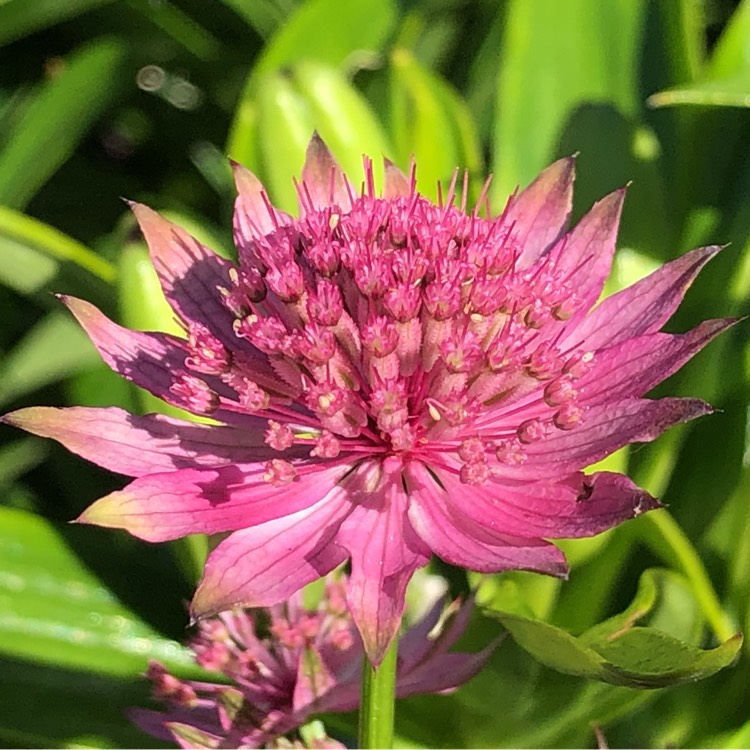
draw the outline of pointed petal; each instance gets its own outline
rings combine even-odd
[[[94,306],[86,301],[64,295],[58,295],[75,316],[93,342],[106,364],[123,377],[168,403],[188,411],[193,411],[193,406],[187,398],[170,390],[179,375],[184,373],[193,374],[185,365],[185,359],[188,353],[184,341],[166,333],[134,331],[120,326],[109,319]],[[237,423],[250,428],[258,424],[258,417],[221,408],[211,413],[213,419],[231,424]],[[220,395],[237,400],[235,392],[216,377],[204,376],[206,383]],[[259,379],[262,374],[258,373],[258,382],[266,382]]]
[[[688,333],[678,334],[655,333],[629,339],[597,352],[592,368],[577,381],[576,386],[581,394],[580,403],[588,405],[642,396],[676,371],[719,334],[738,321],[731,319],[707,320]]]
[[[288,224],[291,219],[288,214],[280,211],[271,204],[264,187],[260,181],[254,174],[238,163],[232,162],[233,173],[238,195],[235,202],[233,223],[234,229],[234,236],[237,247],[241,250],[247,247],[252,241],[260,239],[276,230],[280,226]]]
[[[216,467],[250,460],[263,461],[278,457],[278,453],[265,445],[262,430],[196,424],[156,414],[137,416],[117,408],[56,407],[33,407],[19,410],[3,416],[0,420],[39,436],[57,440],[74,453],[111,471],[134,477],[192,467]]]
[[[331,206],[337,206],[345,211],[351,210],[351,193],[345,175],[320,136],[315,131],[307,147],[306,158],[302,173],[302,181],[300,197],[300,212],[302,216],[311,209],[319,209]]]
[[[140,477],[125,487],[98,500],[80,515],[79,522],[113,528],[121,528],[146,541],[161,542],[196,533],[218,533],[255,526],[303,510],[326,497],[335,497],[342,492],[335,485],[348,469],[345,464],[317,470],[313,467],[286,486],[277,487],[263,480],[266,469],[264,464],[224,466],[216,469],[185,469]]]
[[[428,613],[418,622],[409,627],[399,641],[399,662],[404,673],[408,673],[417,668],[420,662],[427,661],[437,655],[447,652],[462,635],[468,624],[475,606],[474,596],[470,596],[465,602],[455,600],[447,606],[443,598],[436,602]],[[437,636],[429,637],[445,613],[445,619],[440,625]]]
[[[591,407],[586,413],[584,423],[569,431],[557,431],[536,443],[531,443],[525,450],[527,459],[521,468],[521,474],[542,478],[567,475],[598,461],[627,444],[637,442],[650,442],[671,426],[711,413],[712,407],[699,399],[677,398],[665,398],[660,400],[628,399],[614,403],[607,403]],[[504,467],[503,474],[514,474],[513,467]]]
[[[187,351],[182,340],[168,334],[132,331],[113,322],[93,305],[77,298],[61,295],[60,299],[70,310],[84,329],[108,366],[125,378],[171,404],[184,408],[189,406],[169,390],[174,381],[173,373],[183,371]]]
[[[616,246],[616,240],[622,208],[626,192],[624,188],[614,192],[597,202],[587,214],[582,218],[571,232],[559,240],[550,252],[551,257],[565,278],[568,285],[579,300],[580,310],[588,311],[599,297],[606,279],[609,275]]]
[[[446,693],[451,692],[478,674],[486,664],[496,647],[498,642],[494,642],[481,651],[474,653],[453,653],[443,654],[427,660],[424,664],[419,665],[414,671],[398,678],[396,693],[399,698],[420,694]]]
[[[446,609],[446,602],[444,597],[440,597],[426,614],[417,622],[411,625],[401,637],[399,641],[399,660],[400,670],[408,671],[415,667],[421,660],[427,657],[436,642],[428,636],[438,624]],[[469,614],[472,607],[469,607]]]
[[[627,476],[612,472],[595,472],[584,479],[584,494],[580,496],[578,502],[588,507],[587,522],[576,536],[592,536],[603,531],[601,521],[608,509],[610,514],[606,528],[616,525],[629,517],[623,511],[632,510],[630,517],[636,517],[645,512],[661,507],[659,501],[638,486]]]
[[[154,267],[158,275],[166,298],[173,309],[187,323],[194,322],[202,324],[228,348],[238,348],[239,344],[232,327],[234,317],[222,301],[218,288],[231,288],[229,270],[233,265],[200,243],[182,228],[165,219],[151,209],[135,202],[131,206],[148,245]]]
[[[494,531],[522,538],[576,538],[595,535],[659,505],[650,495],[636,486],[626,477],[617,474],[588,476],[578,473],[553,484],[538,481],[515,486],[505,485],[500,481],[490,481],[480,487],[471,487],[470,491],[453,476],[446,473],[443,480],[447,494],[456,510],[477,524]]]
[[[173,736],[167,727],[170,718],[167,714],[157,711],[139,708],[131,708],[126,710],[126,714],[129,720],[133,722],[137,727],[147,734],[166,742],[174,742]]]
[[[296,680],[292,698],[292,708],[298,718],[302,718],[307,712],[316,708],[316,702],[336,685],[337,680],[327,667],[318,650],[314,644],[306,644],[298,663]]]
[[[575,157],[568,157],[559,160],[548,167],[512,201],[503,217],[503,224],[514,228],[513,235],[520,246],[521,252],[517,262],[517,268],[525,268],[532,265],[563,233],[570,215],[572,200],[573,183],[575,175]]]
[[[348,551],[351,557],[351,571],[347,591],[349,609],[362,637],[368,657],[374,666],[379,664],[392,640],[397,635],[403,611],[406,586],[416,568],[426,565],[431,553],[415,535],[406,516],[408,500],[402,485],[402,462],[396,458],[386,460],[382,465],[372,462],[360,472],[358,489],[352,491],[361,493],[359,498],[354,494],[354,508],[339,530],[336,541]]]
[[[582,343],[590,351],[613,345],[629,338],[658,331],[676,309],[688,288],[703,266],[720,251],[719,245],[696,249],[665,265],[635,284],[605,299],[585,318],[569,327],[559,345],[578,346]]]
[[[388,159],[384,159],[384,185],[383,198],[390,199],[400,197],[407,197],[412,194],[412,189],[408,176]]]
[[[346,559],[346,552],[334,542],[339,525],[351,508],[348,494],[339,486],[323,499],[303,510],[251,528],[235,532],[219,544],[208,557],[203,577],[191,605],[191,613],[194,618],[202,618],[236,606],[248,607],[269,606],[283,601],[307,584],[328,573]]]
[[[476,523],[451,506],[451,498],[445,487],[446,472],[433,469],[434,475],[421,463],[415,461],[409,464],[407,472],[407,483],[410,495],[409,518],[416,532],[433,551],[446,562],[480,572],[496,572],[512,569],[532,570],[558,576],[566,576],[567,568],[564,556],[560,550],[539,538],[528,539],[518,538],[491,530]],[[444,484],[439,485],[435,477]]]
[[[180,749],[184,750],[210,750],[219,746],[222,742],[224,738],[219,735],[211,733],[205,730],[196,728],[194,718],[190,716],[187,723],[182,723],[174,721],[170,721],[165,724],[171,735],[170,740],[175,742]]]

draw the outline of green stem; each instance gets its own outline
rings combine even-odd
[[[394,713],[398,641],[397,637],[390,646],[378,668],[373,668],[365,655],[364,659],[359,720],[359,748],[391,748],[393,743]]]
[[[723,642],[736,635],[737,628],[730,618],[723,610],[703,563],[691,543],[675,520],[664,508],[644,515],[642,520],[651,524],[651,533],[645,533],[646,540],[653,542],[650,546],[658,554],[664,558],[665,549],[658,543],[659,539],[666,543],[672,558],[679,565],[691,584],[695,595],[710,626],[719,640]]]

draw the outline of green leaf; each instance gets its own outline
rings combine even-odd
[[[750,68],[735,76],[726,78],[701,81],[687,86],[680,86],[656,93],[648,98],[647,103],[653,107],[661,107],[683,105],[750,107]]]
[[[396,19],[395,5],[391,0],[349,0],[343,3],[338,0],[307,0],[285,22],[267,45],[253,72],[255,77],[305,59],[313,60],[338,67],[346,62],[356,63],[356,57],[369,57],[380,51],[392,29]]]
[[[382,184],[382,157],[391,157],[392,153],[376,115],[371,106],[346,77],[337,68],[308,61],[295,65],[292,70],[293,78],[300,92],[309,104],[315,127],[327,144],[354,186],[359,186],[364,179],[363,164],[363,154],[372,158],[376,189]]]
[[[487,611],[506,627],[519,645],[544,664],[564,673],[577,675],[616,685],[643,688],[654,688],[694,681],[712,675],[732,663],[742,646],[742,635],[738,633],[716,648],[703,650],[655,627],[643,627],[635,624],[648,615],[652,615],[661,600],[669,597],[674,586],[685,586],[677,575],[668,571],[650,570],[643,574],[637,596],[626,611],[596,626],[578,637],[545,622],[506,612]],[[659,623],[662,627],[666,624],[663,618]]]
[[[747,40],[750,33],[750,2],[744,1],[736,10],[719,39],[705,73],[699,80],[691,81],[653,94],[647,101],[650,106],[657,107],[684,105],[750,107],[750,61],[747,56]]]
[[[724,748],[726,750],[735,749],[739,750],[750,747],[750,720],[748,720],[738,729],[731,733],[727,733],[716,739],[713,742],[701,743],[701,746],[706,747]]]
[[[226,151],[228,156],[244,166],[254,172],[259,171],[258,135],[256,97],[256,82],[252,74],[246,81],[235,109],[227,140]]]
[[[426,69],[406,49],[396,49],[391,56],[390,76],[391,126],[399,163],[405,167],[413,155],[417,168],[418,183],[421,192],[432,198],[436,198],[439,184],[445,190],[457,168],[466,168],[473,172],[477,172],[481,159],[479,155],[472,123],[466,116],[463,104],[457,94],[443,81]]]
[[[111,283],[117,274],[114,266],[79,242],[48,225],[4,206],[0,206],[0,251],[3,261],[0,265],[0,281],[22,294],[32,294],[51,287],[54,280],[64,284],[67,292],[84,293],[98,284],[90,275],[102,282]]]
[[[294,66],[284,73],[275,73],[265,76],[258,85],[257,108],[258,139],[262,164],[260,175],[275,205],[289,212],[296,212],[298,200],[293,180],[300,176],[308,143],[314,131],[318,131],[357,189],[364,178],[362,154],[372,155],[376,189],[382,182],[382,163],[379,157],[390,154],[390,150],[379,123],[369,104],[340,71],[333,67],[312,62],[305,62]]]
[[[103,675],[130,677],[143,673],[149,659],[156,659],[184,674],[199,674],[189,651],[178,643],[159,635],[117,600],[70,549],[61,533],[49,522],[28,512],[0,507],[0,599],[3,603],[0,613],[0,655],[15,660],[26,659],[61,668],[95,671]]]
[[[148,0],[128,0],[128,4],[160,28],[169,36],[198,58],[202,60],[213,60],[220,56],[222,48],[220,41],[211,34],[192,17],[167,0],[160,0],[157,4]]]
[[[314,130],[314,121],[309,104],[286,74],[274,73],[264,77],[258,86],[257,104],[258,110],[258,141],[262,164],[261,177],[274,205],[288,212],[297,213],[297,193],[291,178],[299,176],[303,165],[306,147]]]
[[[510,639],[506,639],[492,655],[488,663],[475,678],[454,693],[437,699],[433,696],[417,696],[400,701],[396,717],[399,747],[587,747],[592,740],[591,723],[603,724],[654,699],[657,693],[582,680],[544,668]],[[456,650],[478,650],[497,634],[496,623],[475,614]],[[326,717],[326,726],[339,726]]]
[[[7,444],[0,447],[0,488],[4,488],[16,479],[40,463],[47,457],[48,447],[45,441],[32,437],[27,437]]]
[[[0,202],[15,208],[23,208],[38,190],[69,157],[89,130],[115,98],[118,92],[119,75],[125,54],[124,44],[111,39],[100,39],[81,48],[65,59],[60,73],[43,85],[7,137],[0,153]]]
[[[138,677],[127,679],[81,671],[50,667],[32,660],[25,661],[0,658],[0,745],[5,747],[42,748],[128,748],[165,747],[163,743],[143,733],[128,720],[126,713],[128,708],[136,706],[150,706],[149,685],[145,679]]]
[[[285,14],[281,4],[272,0],[254,0],[250,3],[245,0],[221,0],[224,4],[231,8],[258,33],[261,37],[266,38],[284,21]]]
[[[584,104],[607,104],[615,107],[620,115],[633,115],[637,109],[637,60],[645,3],[641,0],[573,0],[563,3],[552,0],[514,0],[508,6],[498,82],[497,114],[494,137],[493,204],[504,205],[505,198],[520,184],[526,184],[551,161],[566,122]]]
[[[5,404],[34,390],[94,366],[99,362],[99,357],[84,331],[67,311],[59,310],[49,314],[33,327],[0,363],[0,405]]]
[[[0,45],[3,45],[39,30],[62,22],[94,8],[106,5],[113,0],[35,0],[31,3],[27,0],[5,0],[0,6]]]
[[[722,34],[715,47],[708,68],[710,77],[717,78],[730,75],[750,67],[750,61],[747,55],[748,36],[750,32],[750,1],[742,0],[725,27]]]
[[[280,111],[270,117],[279,119],[281,151],[278,158],[286,162],[290,153],[298,156],[300,140],[305,147],[313,129],[309,125],[311,117],[304,104],[280,84],[280,71],[298,62],[306,60],[338,67],[357,67],[372,60],[381,50],[397,21],[393,0],[352,0],[343,4],[337,0],[309,0],[297,8],[271,39],[248,77],[236,107],[227,142],[227,154],[253,171],[261,172],[263,144],[269,140],[268,129],[258,119],[268,122],[268,112]],[[280,207],[296,207],[296,194],[284,185],[278,185],[276,196]],[[283,169],[284,174],[298,175],[298,171]],[[243,0],[231,0],[232,6]],[[266,166],[273,173],[274,167]]]

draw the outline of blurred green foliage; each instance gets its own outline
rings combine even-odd
[[[704,318],[750,313],[750,0],[301,0],[4,0],[0,8],[0,407],[74,403],[155,408],[106,369],[50,292],[78,293],[129,325],[167,328],[171,322],[158,301],[132,221],[118,196],[144,201],[204,233],[218,252],[230,253],[233,191],[226,155],[246,164],[264,181],[277,205],[294,209],[294,185],[311,131],[317,129],[355,180],[361,179],[361,153],[390,158],[405,170],[415,155],[420,189],[433,197],[458,167],[468,171],[470,196],[477,197],[489,171],[494,210],[556,156],[578,152],[577,216],[606,192],[632,180],[610,292],[698,244],[732,243],[697,281],[671,325],[682,331]],[[562,671],[596,676],[602,659],[625,660],[593,637],[598,622],[638,607],[650,585],[665,595],[648,609],[650,626],[691,648],[693,664],[725,665],[733,632],[748,629],[750,617],[750,336],[742,322],[657,390],[657,394],[698,395],[719,406],[719,414],[673,431],[655,444],[610,458],[669,506],[596,539],[567,544],[574,570],[566,584],[522,573],[479,579],[485,603],[518,631],[530,654],[508,639],[478,678],[450,697],[413,697],[399,705],[397,727],[402,746],[555,747],[596,745],[591,724],[601,727],[611,746],[743,747],[750,742],[750,654],[746,643],[734,667],[699,681],[650,692],[557,672],[532,658],[560,667],[568,651],[540,652],[540,632],[593,661],[592,672],[570,667]],[[141,673],[153,655],[181,674],[190,670],[183,648],[185,609],[204,550],[200,540],[155,548],[110,531],[65,528],[64,523],[119,481],[52,445],[3,428],[0,438],[0,740],[3,746],[143,746],[153,742],[130,725],[123,710],[148,699]],[[499,630],[497,621],[478,617],[464,640],[474,648]],[[353,716],[330,717],[329,728],[352,736]],[[641,669],[666,670],[657,660]]]

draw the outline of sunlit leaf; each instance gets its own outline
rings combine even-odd
[[[266,108],[276,95],[281,96],[275,106],[288,107],[290,121],[282,124],[282,133],[292,137],[293,144],[298,142],[297,130],[305,132],[305,144],[312,130],[304,126],[309,120],[293,97],[285,97],[267,82],[274,80],[273,74],[299,61],[306,60],[333,66],[357,68],[361,64],[370,64],[380,52],[396,21],[396,10],[392,0],[354,0],[344,3],[333,0],[307,0],[296,9],[270,39],[248,77],[236,107],[228,138],[227,151],[231,157],[253,170],[259,170],[263,158],[258,154],[258,145],[266,138],[263,125],[258,124],[257,99],[261,101],[260,107]],[[297,129],[292,126],[294,118],[301,118],[301,126]],[[294,199],[294,195],[281,199],[282,204]]]
[[[304,59],[309,59],[336,66],[347,62],[356,63],[356,56],[378,52],[391,30],[396,18],[396,9],[392,0],[350,0],[344,4],[336,0],[307,0],[290,16],[266,46],[254,70],[256,76],[291,64]]]
[[[643,574],[638,594],[629,609],[577,637],[545,622],[515,614],[487,611],[507,628],[518,644],[544,664],[562,672],[629,687],[653,688],[689,682],[709,676],[730,665],[736,657],[742,644],[742,637],[739,633],[714,649],[704,650],[681,640],[655,627],[644,627],[636,624],[647,615],[653,615],[658,601],[666,597],[666,591],[678,584],[675,575],[665,571],[651,570]],[[670,625],[662,619],[658,625]]]
[[[636,61],[645,5],[641,0],[613,0],[607,3],[596,0],[574,0],[562,4],[554,0],[514,0],[508,6],[498,80],[497,116],[494,138],[494,191],[499,206],[518,184],[526,184],[552,159],[565,125],[582,105],[609,103],[624,115],[633,114],[637,104]]]
[[[363,155],[372,157],[376,189],[380,187],[382,179],[382,158],[393,156],[375,112],[365,99],[340,71],[333,67],[311,62],[302,62],[292,68],[292,75],[298,89],[308,102],[315,127],[327,144],[356,188],[364,181]]]
[[[437,195],[439,184],[446,188],[456,168],[467,165],[462,163],[462,155],[455,120],[447,109],[444,96],[437,78],[423,68],[409,52],[399,48],[391,55],[390,81],[391,127],[399,161],[405,169],[413,155],[418,170],[417,174],[420,191],[434,199]]]
[[[744,1],[739,6],[730,20],[716,46],[703,74],[695,80],[690,80],[682,84],[657,93],[649,97],[648,104],[654,107],[689,105],[750,108],[750,61],[747,55],[747,40],[750,33],[750,2]]]
[[[113,595],[86,567],[72,551],[52,524],[28,512],[0,507],[0,598],[3,603],[0,613],[0,655],[12,659],[25,659],[62,668],[96,671],[101,674],[116,676],[136,676],[143,672],[149,659],[157,659],[180,671],[190,670],[197,673],[189,653],[183,646],[159,635],[119,602]]]
[[[50,287],[50,282],[61,274],[63,263],[78,267],[75,273],[68,273],[66,277],[78,279],[83,287],[92,283],[84,277],[91,273],[103,282],[113,282],[116,274],[114,266],[79,242],[42,222],[6,207],[0,205],[0,252],[3,258],[0,267],[0,281],[24,295]],[[81,290],[67,288],[68,293]]]
[[[685,105],[744,107],[750,107],[750,67],[748,71],[731,78],[716,79],[699,82],[688,86],[678,87],[657,93],[649,97],[648,102],[649,106],[658,107]]]

